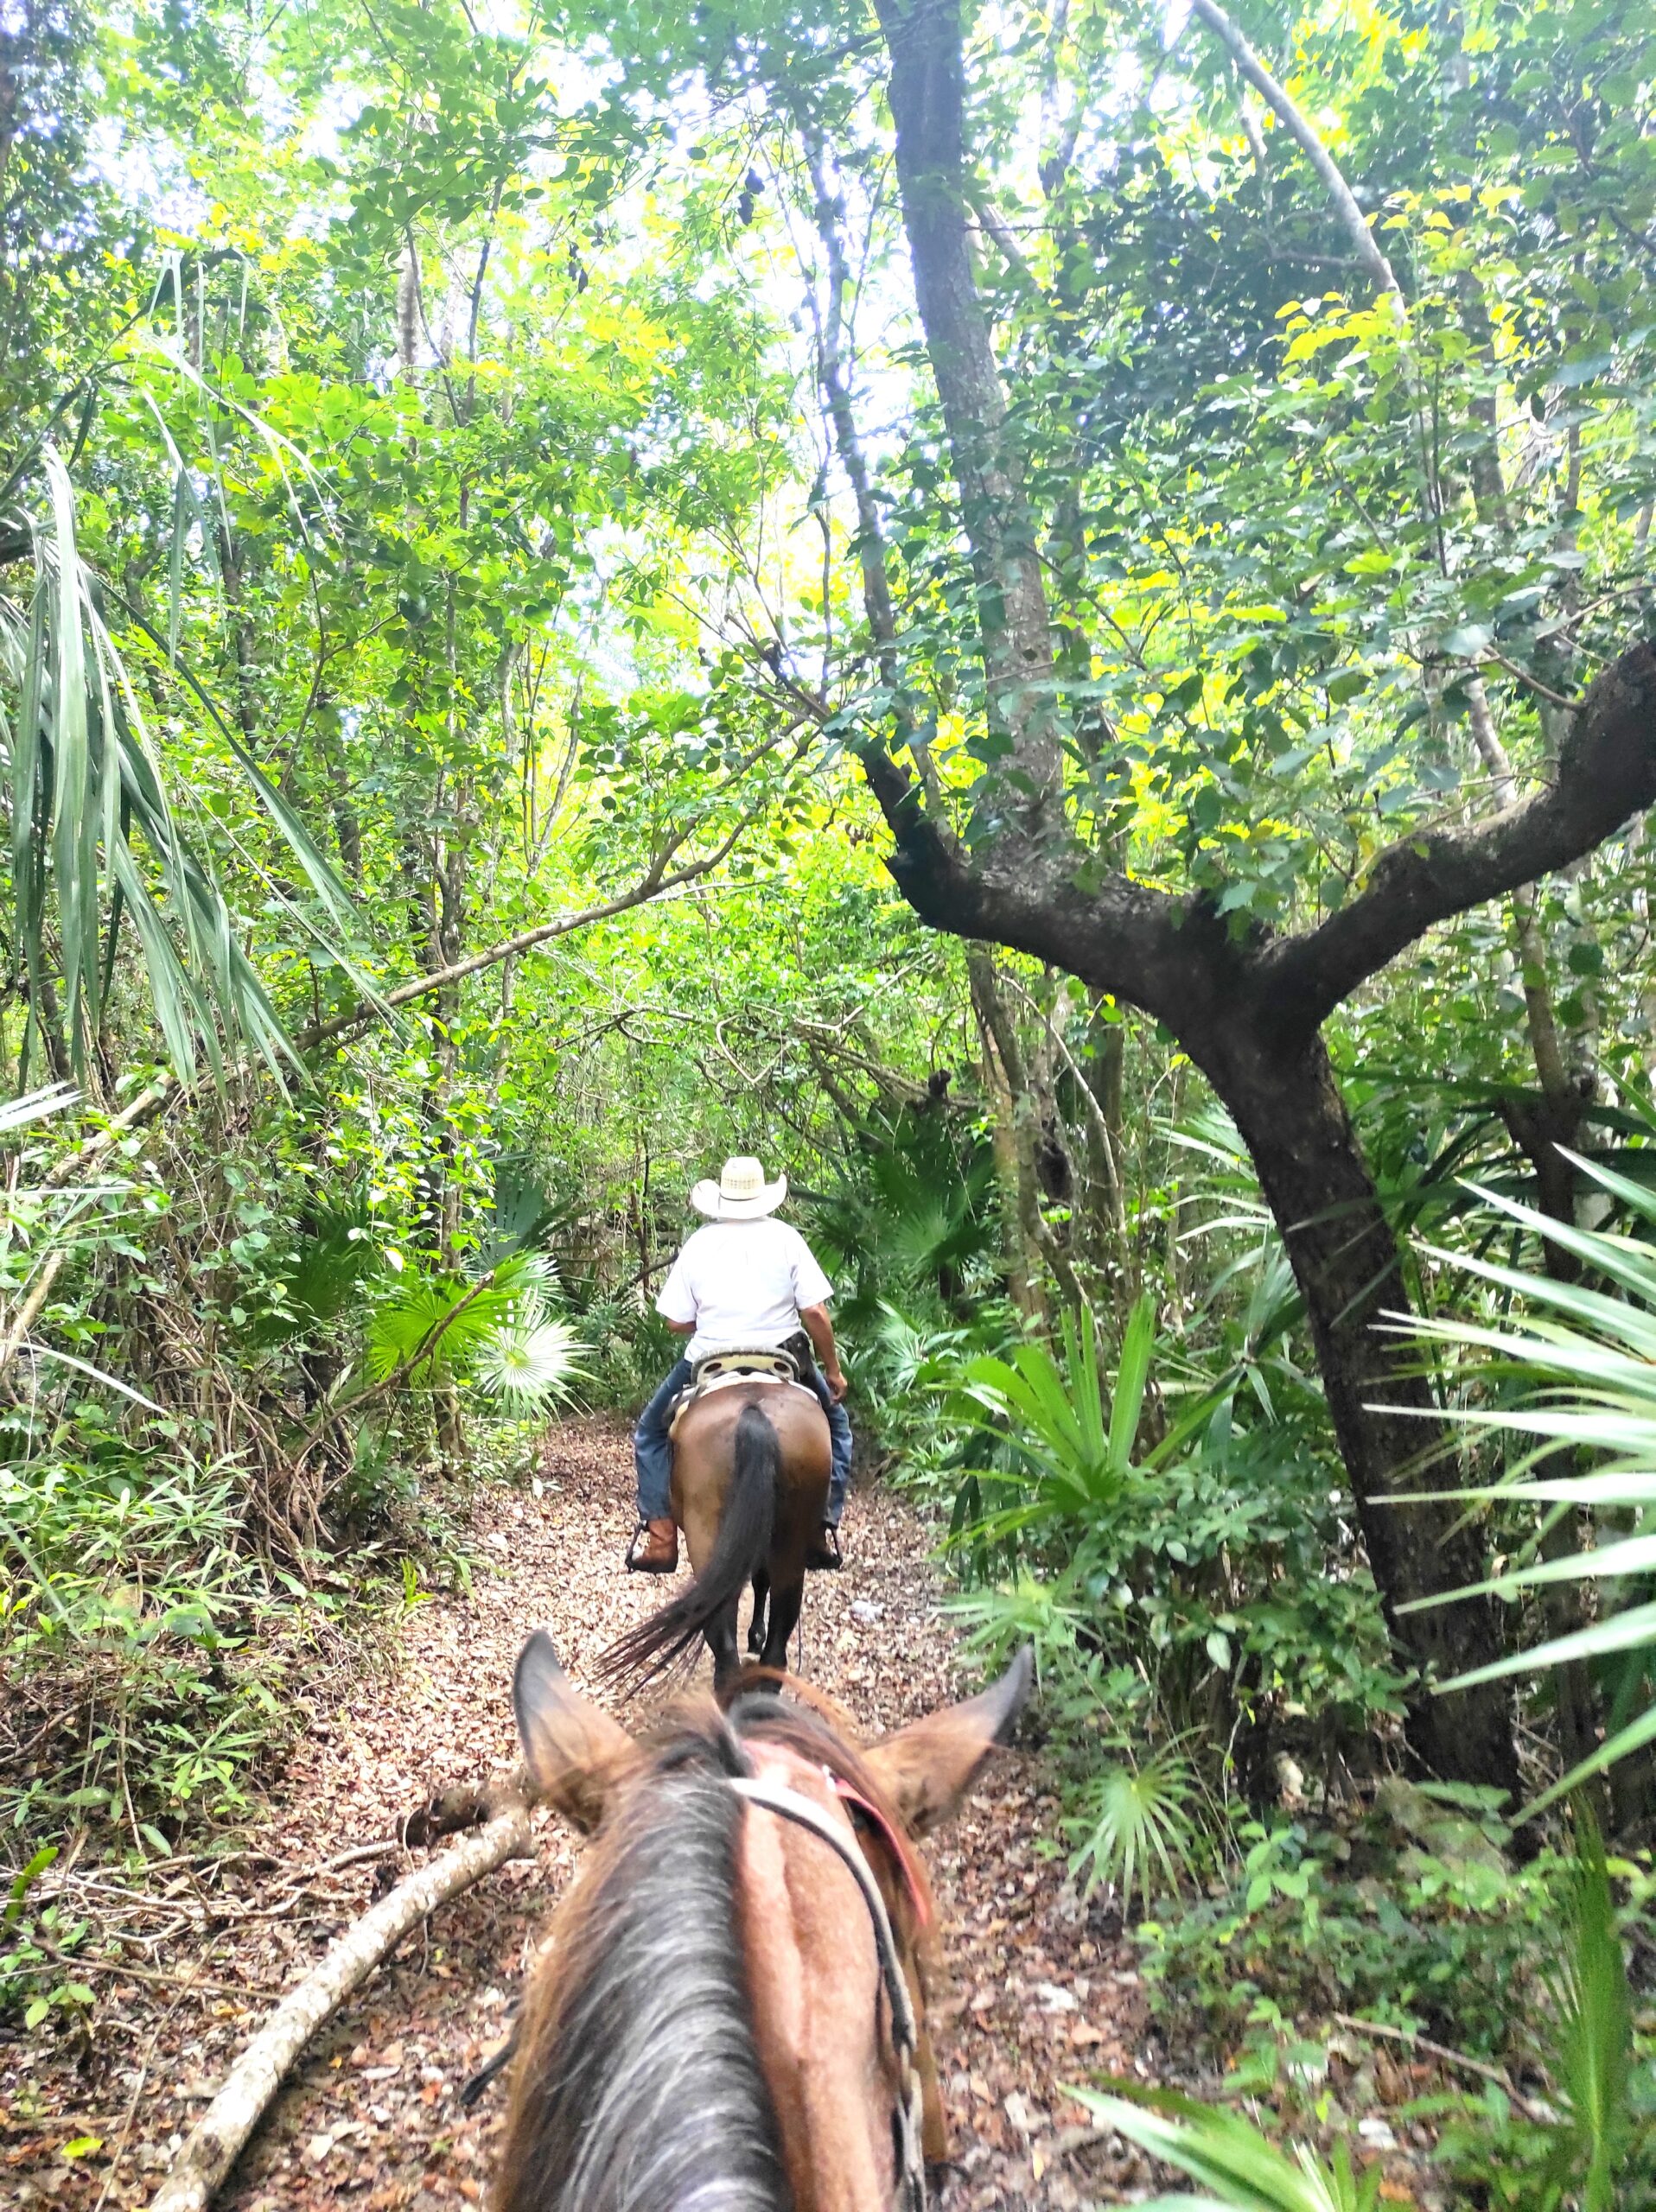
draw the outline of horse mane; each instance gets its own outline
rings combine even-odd
[[[769,2092],[754,2044],[736,1897],[736,1843],[744,1808],[729,1778],[752,1771],[743,1738],[774,1744],[830,1770],[901,1827],[865,1764],[824,1719],[766,1691],[748,1691],[725,1716],[710,1708],[682,1710],[659,1740],[649,1770],[627,1792],[598,1834],[593,1859],[557,1921],[551,1954],[528,1993],[495,2212],[787,2212],[792,2200]],[[909,1869],[895,1868],[889,1901],[901,1945],[920,1970],[922,1961]]]
[[[727,1779],[748,1765],[732,1733],[722,1726],[681,1731],[663,1747],[644,1786],[629,1790],[557,1929],[555,1956],[532,1986],[495,2212],[779,2212],[791,2202],[771,2101],[752,2037],[743,1955],[736,1926],[736,1851],[742,1805]]]

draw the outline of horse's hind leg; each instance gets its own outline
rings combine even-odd
[[[800,1616],[804,1584],[802,1576],[791,1583],[774,1587],[771,1592],[768,1623],[761,1660],[762,1665],[785,1673],[787,1667],[788,1643]]]
[[[722,1699],[735,1685],[741,1669],[737,1637],[737,1600],[734,1597],[704,1630],[704,1637],[713,1658],[713,1688],[716,1697]]]
[[[747,1641],[748,1655],[757,1657],[766,1642],[767,1605],[770,1586],[767,1568],[761,1565],[755,1573],[752,1580],[753,1607]]]

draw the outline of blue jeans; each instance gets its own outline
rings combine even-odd
[[[643,1520],[671,1517],[672,1449],[668,1431],[672,1401],[692,1377],[690,1361],[679,1359],[646,1406],[637,1422],[634,1439],[639,1516]],[[831,1437],[831,1463],[826,1514],[830,1525],[838,1526],[843,1513],[852,1458],[853,1439],[850,1419],[844,1404],[836,1402],[822,1373],[812,1364],[804,1379],[815,1391],[827,1417]]]

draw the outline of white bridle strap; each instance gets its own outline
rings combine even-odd
[[[919,2045],[918,2027],[884,1897],[854,1834],[811,1799],[785,1785],[758,1777],[731,1777],[730,1787],[747,1801],[809,1830],[834,1852],[857,1883],[869,1912],[892,2019],[892,2037],[902,2080],[897,2110],[902,2154],[899,2197],[910,2212],[922,2212],[926,2203],[921,2088],[916,2062]]]

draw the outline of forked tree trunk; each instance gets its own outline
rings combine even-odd
[[[1411,1346],[1375,1325],[1385,1313],[1409,1310],[1398,1246],[1381,1205],[1320,1035],[1291,1053],[1261,1050],[1257,1030],[1245,1020],[1231,1033],[1190,1048],[1237,1122],[1282,1233],[1306,1307],[1330,1418],[1350,1481],[1363,1540],[1397,1656],[1440,1681],[1487,1662],[1499,1648],[1489,1600],[1477,1599],[1405,1614],[1399,1606],[1474,1583],[1483,1577],[1482,1548],[1461,1505],[1449,1501],[1400,1507],[1387,1503],[1388,1494],[1437,1488],[1445,1479],[1442,1465],[1422,1465],[1448,1442],[1427,1382],[1411,1371]],[[1441,1777],[1491,1784],[1517,1795],[1519,1782],[1507,1686],[1500,1681],[1441,1698],[1418,1688],[1411,1699],[1408,1732],[1417,1758]]]

